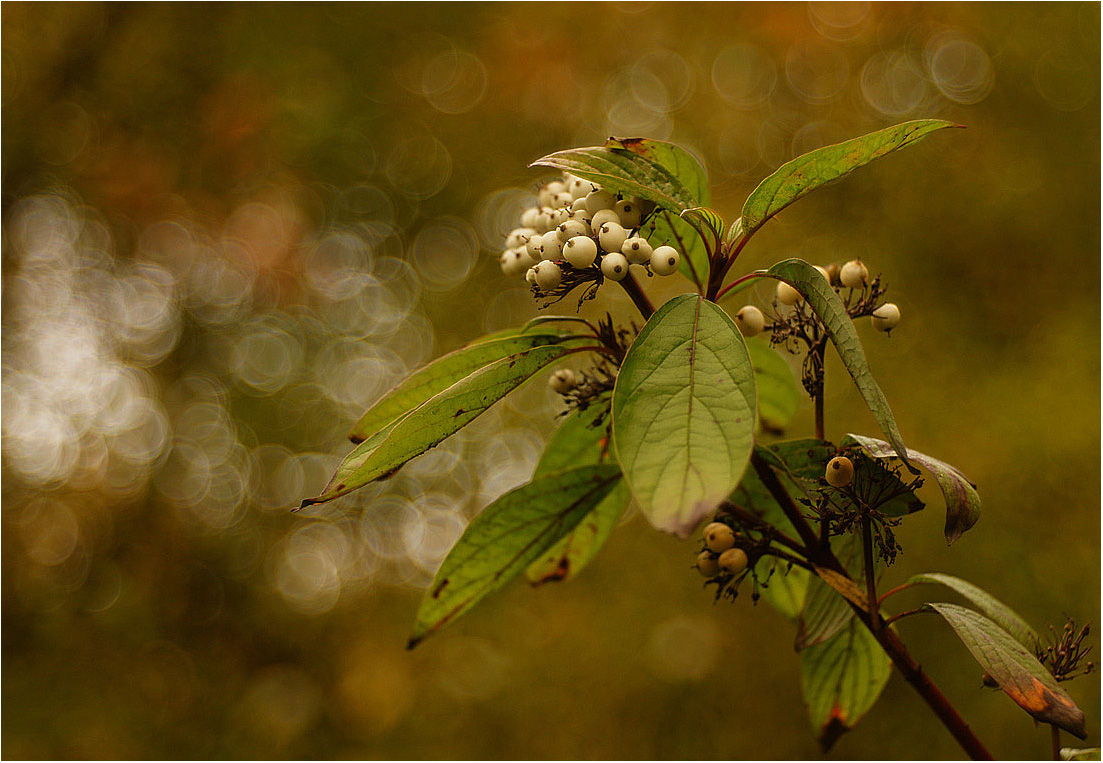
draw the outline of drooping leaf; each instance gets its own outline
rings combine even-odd
[[[947,603],[928,603],[929,607],[943,616],[981,666],[1019,706],[1038,721],[1055,725],[1082,739],[1086,738],[1085,715],[1034,655],[1005,630],[988,618],[970,609]]]
[[[909,459],[924,467],[934,475],[946,501],[946,519],[944,533],[948,543],[951,544],[978,521],[980,514],[981,502],[975,486],[957,469],[939,460],[913,450],[907,451]],[[897,452],[885,442],[876,439],[848,433],[847,437],[854,441],[875,458],[890,458],[897,457]]]
[[[615,385],[612,408],[613,438],[619,463],[642,512],[656,528],[685,536],[737,486],[750,458],[756,415],[756,396],[753,368],[742,337],[732,320],[720,308],[696,295],[683,295],[667,302],[653,315],[626,354]]]
[[[350,431],[349,438],[355,443],[362,442],[373,434],[467,376],[494,362],[538,346],[559,343],[575,336],[546,327],[536,327],[523,334],[515,329],[479,339],[466,346],[439,358],[414,372],[393,388],[367,410]]]
[[[319,496],[303,501],[301,507],[329,501],[388,475],[414,457],[433,447],[474,419],[492,405],[541,369],[576,350],[563,344],[538,346],[491,363],[451,385],[359,445],[345,457],[327,486]]]
[[[444,560],[418,612],[415,628],[408,645],[410,649],[427,636],[467,611],[489,594],[501,588],[520,574],[548,548],[568,533],[603,500],[622,478],[616,465],[591,465],[541,476],[503,495],[481,512],[469,525]]]
[[[610,492],[571,532],[557,542],[526,569],[526,578],[535,585],[548,582],[568,580],[578,574],[600,550],[621,517],[630,498],[628,488],[622,479]],[[534,473],[534,478],[576,466],[610,462],[612,458],[608,434],[609,396],[592,401],[586,409],[572,412],[549,440]]]
[[[758,397],[759,419],[767,426],[777,429],[781,429],[788,425],[800,410],[801,390],[788,364],[768,342],[760,337],[746,338],[747,349],[754,367]]]
[[[876,701],[887,683],[891,670],[891,662],[872,635],[858,620],[853,620],[828,640],[806,649],[801,653],[801,687],[810,720],[825,751],[829,749],[842,734],[853,728]]]
[[[756,563],[755,573],[760,581],[765,581],[759,588],[760,597],[786,618],[791,620],[796,618],[804,607],[810,572],[800,567],[794,566],[790,567],[787,562],[774,556],[764,556]]]
[[[643,198],[660,207],[640,230],[653,246],[673,245],[683,255],[678,270],[701,289],[708,276],[707,249],[692,225],[678,217],[684,209],[706,206],[710,203],[710,193],[705,171],[696,157],[675,144],[663,140],[635,139],[610,139],[605,146],[570,150],[556,153],[543,158],[532,164],[559,168],[600,184],[611,191]]]
[[[788,283],[801,293],[821,322],[836,348],[843,363],[877,422],[893,447],[907,463],[906,452],[892,412],[884,395],[871,373],[860,340],[844,305],[827,280],[815,267],[802,260],[794,258],[777,263],[766,272]]]
[[[928,119],[909,122],[891,127],[838,144],[817,149],[788,162],[760,183],[746,200],[742,212],[743,238],[749,238],[768,220],[789,205],[817,188],[842,177],[873,160],[911,144],[940,129],[959,126],[943,120]]]
[[[1009,607],[974,584],[956,577],[940,573],[925,573],[912,576],[906,584],[939,584],[951,589],[965,598],[983,614],[1006,631],[1027,649],[1033,653],[1041,642],[1039,635],[1026,621]]]

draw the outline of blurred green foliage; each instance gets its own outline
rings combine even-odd
[[[820,263],[859,256],[886,280],[905,320],[889,341],[862,326],[867,353],[909,445],[954,464],[978,484],[986,508],[978,525],[947,550],[937,508],[909,517],[897,533],[905,550],[889,581],[936,569],[970,579],[1019,610],[1034,626],[1100,620],[1100,382],[1100,12],[1098,4],[621,4],[66,4],[4,3],[3,46],[3,755],[8,758],[808,758],[819,755],[801,701],[789,626],[765,607],[715,605],[691,568],[696,548],[629,520],[577,581],[530,590],[516,584],[413,653],[403,649],[423,587],[463,523],[491,498],[528,477],[557,407],[538,383],[518,392],[470,434],[410,464],[390,482],[313,515],[285,510],[322,486],[351,423],[387,386],[420,362],[536,312],[526,292],[497,269],[501,211],[539,177],[526,164],[551,151],[629,134],[676,140],[704,159],[717,209],[731,219],[757,181],[793,155],[913,117],[941,117],[968,125],[871,166],[793,206],[758,234],[737,270],[798,256]],[[981,687],[980,671],[942,623],[915,617],[900,626],[915,655],[999,758],[1043,757],[1049,741],[1005,696]],[[907,685],[893,678],[881,701],[831,758],[947,758],[961,753]],[[828,359],[827,436],[877,430],[838,362]],[[1066,686],[1091,720],[1101,716],[1096,675]],[[585,310],[633,317],[628,300],[605,292]],[[666,279],[646,284],[656,302],[687,289]],[[729,304],[767,302],[766,292],[743,292]],[[807,403],[791,434],[811,431]]]

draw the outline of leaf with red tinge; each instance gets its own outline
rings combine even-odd
[[[1037,721],[1055,725],[1082,739],[1086,738],[1085,715],[1039,661],[1012,636],[991,620],[968,608],[946,603],[928,603],[927,606],[942,615],[977,661],[1006,694]]]
[[[825,751],[831,747],[842,734],[854,727],[879,697],[890,676],[890,661],[875,639],[859,621],[851,619],[845,628],[826,641],[801,651],[801,687],[810,720]]]
[[[595,465],[541,476],[505,494],[492,503],[471,522],[444,560],[419,610],[414,632],[407,645],[412,648],[429,635],[466,612],[489,594],[501,588],[520,574],[550,547],[576,527],[621,481],[620,469],[614,465]]]
[[[975,486],[956,468],[939,460],[913,450],[906,450],[909,459],[930,471],[934,476],[944,496],[946,503],[946,519],[944,533],[948,544],[951,544],[978,521],[980,514],[981,502]],[[876,439],[848,433],[847,438],[859,445],[875,458],[889,458],[898,457],[898,453],[887,443]],[[844,438],[844,446],[849,441]]]

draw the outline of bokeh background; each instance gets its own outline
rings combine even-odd
[[[409,370],[480,335],[537,314],[524,284],[499,272],[501,240],[542,175],[526,165],[546,153],[619,135],[674,139],[701,156],[714,187],[714,207],[731,220],[756,182],[793,155],[911,118],[940,117],[961,123],[803,200],[758,234],[738,271],[797,255],[822,263],[860,256],[887,281],[905,319],[891,339],[860,329],[908,445],[954,463],[979,485],[986,511],[974,530],[946,549],[938,490],[923,488],[932,505],[900,530],[905,552],[886,582],[933,569],[967,577],[1013,605],[1036,626],[1100,620],[1100,8],[1098,4],[817,3],[3,4],[3,533],[3,757],[25,758],[809,758],[820,754],[802,707],[791,626],[765,606],[714,604],[691,567],[696,543],[656,534],[639,516],[629,517],[577,581],[535,589],[516,584],[412,652],[403,650],[422,593],[448,548],[483,505],[528,478],[559,409],[541,377],[387,482],[301,514],[288,509],[320,488],[349,445],[343,436],[361,411]],[[942,622],[916,617],[900,625],[905,641],[999,758],[1046,757],[1049,737],[1001,694],[981,687],[981,672]],[[876,707],[830,758],[955,758],[961,751],[897,675]],[[838,364],[828,367],[827,436],[878,431]],[[1066,685],[1089,716],[1090,744],[1099,744],[1099,679],[1095,674]],[[586,311],[636,318],[619,290],[606,289]],[[688,289],[677,277],[645,284],[656,302]],[[790,434],[808,435],[812,413],[806,405]]]

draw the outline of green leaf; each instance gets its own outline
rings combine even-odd
[[[743,338],[729,316],[721,308],[697,295],[682,295],[667,302],[652,316],[627,353],[615,384],[612,411],[615,450],[627,481],[645,516],[655,527],[684,537],[736,487],[746,468],[751,453],[756,415],[756,395],[753,369]]]
[[[389,475],[412,458],[435,446],[470,422],[492,405],[541,369],[578,349],[560,345],[541,345],[496,361],[476,371],[435,395],[406,415],[397,419],[355,448],[345,458],[320,496],[303,501],[300,508],[332,500],[378,479]]]
[[[854,326],[841,300],[824,276],[814,267],[805,261],[793,258],[777,263],[768,270],[768,274],[788,283],[800,292],[818,317],[835,346],[843,363],[877,422],[889,441],[907,464],[906,452],[892,412],[883,393],[871,374],[862,346]]]
[[[1034,655],[992,620],[970,609],[947,603],[929,603],[928,606],[943,616],[981,666],[1020,707],[1038,721],[1055,725],[1082,739],[1086,738],[1085,719],[1084,714]]]
[[[872,635],[858,620],[852,620],[847,626],[828,640],[804,650],[801,654],[801,687],[810,720],[825,751],[829,749],[842,734],[854,727],[880,696],[890,676],[891,662]]]
[[[957,469],[939,460],[913,450],[907,451],[909,458],[925,468],[933,474],[944,496],[946,503],[946,519],[944,533],[948,544],[951,544],[978,521],[980,515],[981,503],[975,486]],[[887,443],[876,439],[848,433],[847,437],[854,441],[875,458],[887,458],[898,457],[899,450],[894,451]]]
[[[616,465],[596,465],[545,475],[501,496],[474,519],[445,558],[419,610],[414,631],[408,643],[409,648],[467,611],[489,594],[501,588],[520,574],[547,549],[570,531],[605,498],[622,478]]]
[[[348,435],[354,443],[359,443],[457,382],[491,363],[541,345],[557,344],[567,339],[581,338],[542,326],[522,334],[516,329],[479,339],[420,368],[394,387],[364,413]]]
[[[809,580],[805,604],[799,618],[794,647],[799,652],[830,639],[847,625],[854,618],[854,613],[846,598],[830,583],[817,575]],[[834,538],[833,551],[853,580],[849,588],[855,588],[863,604],[868,605],[865,599],[865,587],[864,560],[860,534],[856,532]],[[878,574],[884,565],[879,562],[876,566]]]
[[[679,271],[701,289],[708,278],[707,248],[692,226],[678,216],[685,209],[707,206],[710,202],[710,193],[705,171],[696,157],[673,143],[648,139],[611,139],[602,147],[583,148],[560,152],[545,157],[532,164],[559,168],[600,184],[611,191],[639,197],[655,203],[659,208],[640,229],[653,246],[672,245],[682,253]]]
[[[749,238],[768,220],[789,205],[817,188],[842,177],[877,158],[911,144],[940,129],[961,126],[942,120],[929,119],[909,122],[891,127],[838,144],[821,148],[803,155],[785,164],[760,183],[747,199],[742,210],[743,238]]]
[[[1026,621],[1009,607],[975,585],[959,578],[941,573],[922,573],[914,576],[907,581],[906,585],[921,584],[939,584],[951,589],[965,598],[983,614],[1001,627],[1032,653],[1036,651],[1041,642],[1040,637]]]
[[[1060,753],[1061,760],[1084,761],[1096,761],[1100,760],[1100,747],[1080,749],[1074,748],[1061,748]]]
[[[526,569],[526,577],[535,585],[548,582],[568,580],[578,574],[600,550],[621,517],[630,498],[628,487],[621,480],[613,489],[569,534],[560,540]],[[594,400],[586,409],[574,411],[555,432],[546,445],[544,452],[535,469],[534,478],[576,466],[608,462],[612,458],[608,437],[609,396]]]
[[[760,597],[786,618],[791,620],[797,618],[804,607],[810,574],[807,570],[796,566],[790,567],[788,562],[773,556],[763,556],[755,565],[755,573],[761,584],[759,589]]]
[[[766,426],[776,429],[781,429],[788,425],[799,411],[801,399],[801,390],[788,364],[768,342],[760,337],[746,338],[746,345],[754,368],[758,398],[759,419]]]

